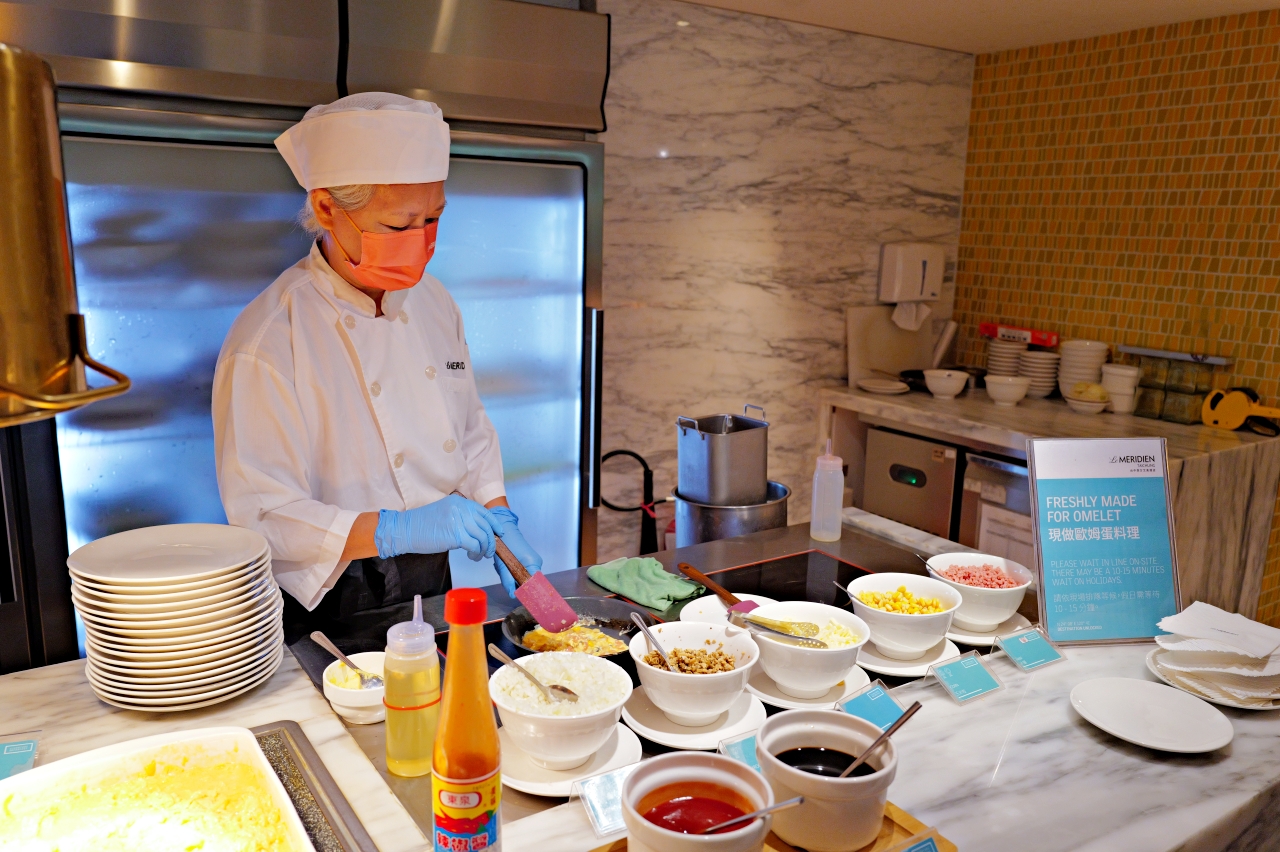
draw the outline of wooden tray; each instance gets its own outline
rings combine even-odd
[[[856,852],[882,852],[928,830],[927,826],[890,802],[886,804],[886,809],[881,830],[875,841]],[[764,852],[799,852],[801,851],[783,842],[771,832],[765,841]],[[627,839],[622,839],[611,844],[596,848],[591,852],[625,852],[628,847]],[[937,839],[937,845],[940,852],[957,852],[957,846],[939,835]]]

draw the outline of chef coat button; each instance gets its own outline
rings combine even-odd
[[[372,396],[377,397],[381,394],[381,388],[379,382],[374,382],[370,387],[370,391]]]
[[[345,326],[349,329],[354,329],[356,322],[355,318],[351,315],[347,315],[343,321]]]
[[[394,464],[395,468],[399,469],[403,466],[404,460],[403,454],[397,454],[394,458]]]
[[[399,319],[402,323],[407,324],[409,320],[406,312],[402,310],[398,316]]]
[[[433,380],[436,375],[436,368],[433,366],[428,366],[425,370],[426,378]]]
[[[456,448],[457,444],[455,440],[449,439],[444,443],[443,448],[446,453],[452,453]]]

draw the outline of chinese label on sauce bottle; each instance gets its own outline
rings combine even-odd
[[[486,593],[478,589],[453,589],[446,594],[444,619],[450,625],[441,709],[434,748],[432,776],[433,839],[435,852],[500,851],[498,811],[501,791],[499,739],[488,689],[488,668],[485,655],[483,623],[487,609]]]

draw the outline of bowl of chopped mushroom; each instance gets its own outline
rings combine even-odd
[[[651,702],[676,724],[694,727],[709,724],[730,707],[743,691],[760,654],[759,649],[747,631],[731,625],[694,622],[667,622],[649,628],[677,670],[670,670],[641,632],[630,639],[629,652],[635,663],[640,682]]]

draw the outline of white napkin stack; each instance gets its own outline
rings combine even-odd
[[[1164,618],[1158,626],[1174,635],[1157,636],[1156,640],[1162,651],[1155,655],[1154,663],[1163,675],[1188,691],[1208,698],[1250,705],[1266,705],[1280,698],[1280,630],[1201,602],[1195,602],[1182,613]]]

